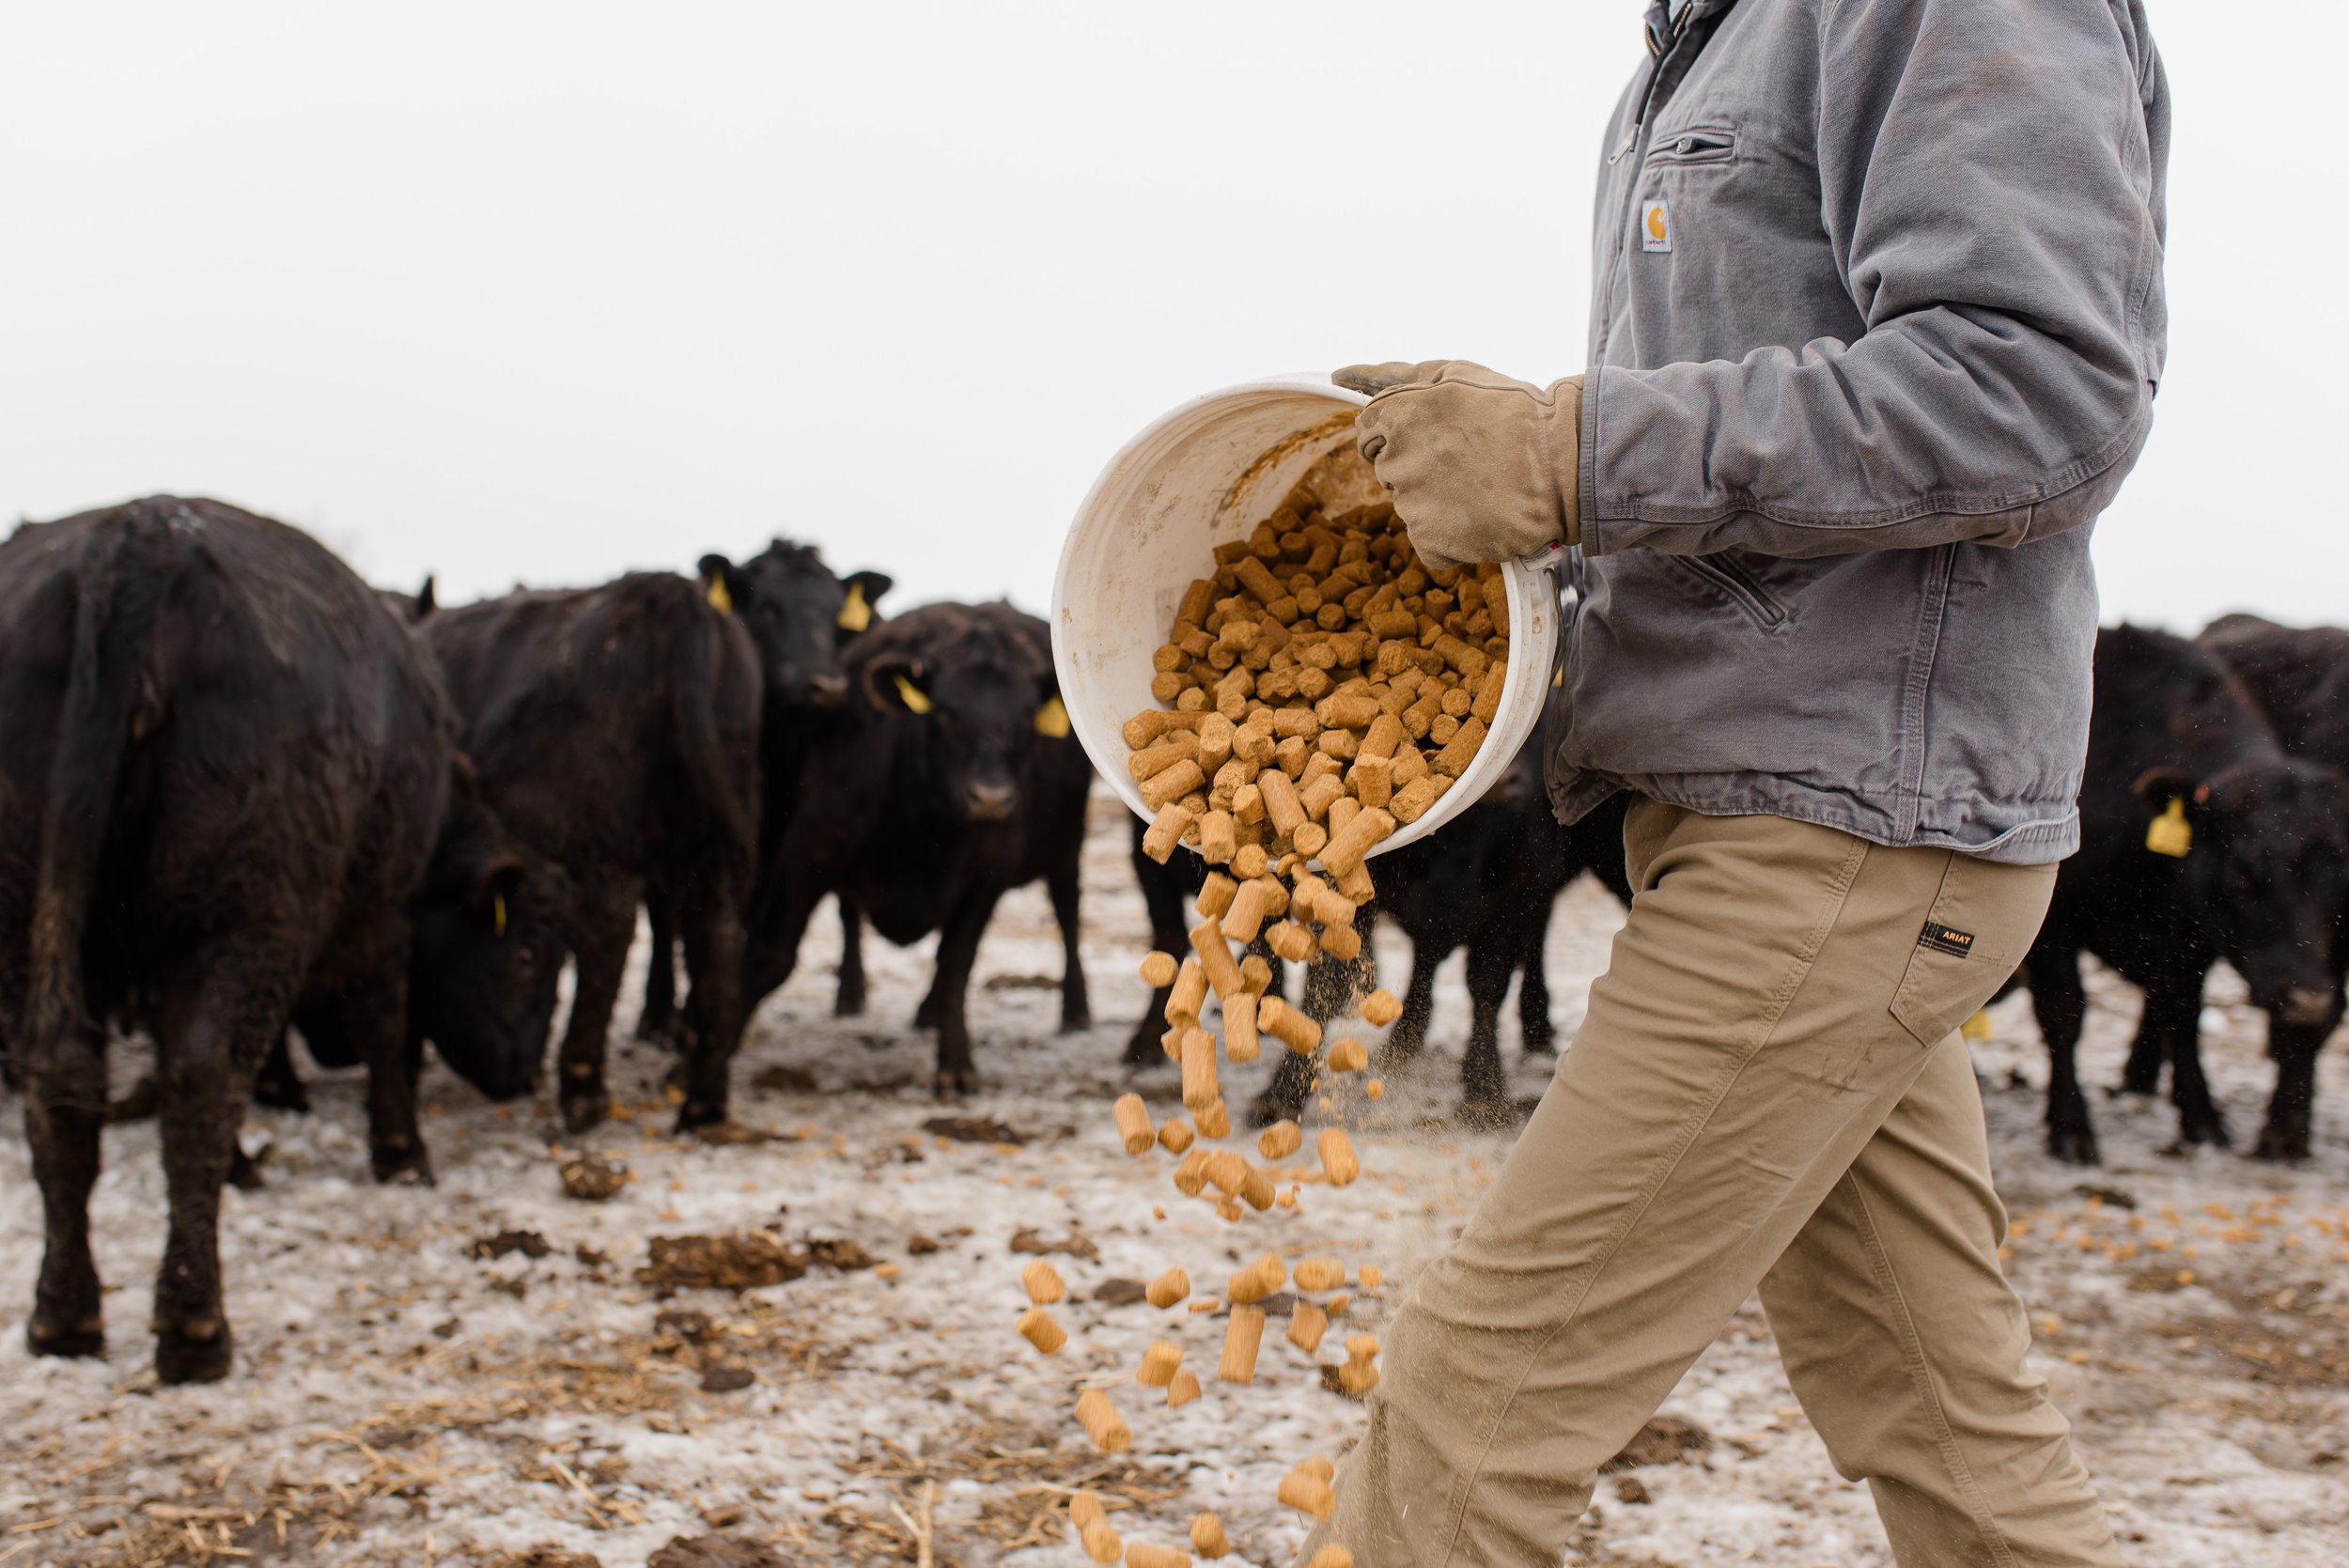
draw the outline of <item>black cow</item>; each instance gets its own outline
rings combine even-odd
[[[566,1127],[578,1132],[600,1123],[611,1109],[603,1075],[607,1034],[640,905],[654,878],[674,908],[692,985],[679,1128],[718,1127],[727,1118],[729,1064],[744,1018],[739,989],[744,915],[756,854],[759,805],[757,758],[761,671],[751,634],[698,583],[669,573],[636,573],[590,590],[529,591],[430,615],[422,630],[443,667],[485,796],[518,838],[565,869],[571,887],[565,924],[575,964],[576,988],[559,1055],[559,1100]]]
[[[1434,971],[1456,947],[1467,946],[1471,1020],[1462,1064],[1463,1119],[1485,1124],[1514,1116],[1498,1043],[1498,1018],[1513,975],[1520,975],[1519,1007],[1525,1048],[1545,1054],[1556,1048],[1543,955],[1557,896],[1581,873],[1591,870],[1625,903],[1630,899],[1621,832],[1629,797],[1619,795],[1569,829],[1556,822],[1542,781],[1543,732],[1539,729],[1486,794],[1430,836],[1370,861],[1377,893],[1365,912],[1392,919],[1413,942],[1412,970],[1386,1049],[1405,1060],[1422,1049],[1431,1015]],[[1255,1117],[1295,1116],[1304,1104],[1314,1073],[1309,1060],[1283,1054]],[[1349,981],[1357,992],[1376,984],[1375,964],[1366,977]],[[1313,969],[1333,968],[1333,960],[1318,959]],[[1361,964],[1373,964],[1366,945]]]
[[[1002,605],[938,604],[916,610],[858,637],[846,655],[852,688],[847,706],[806,759],[798,802],[766,874],[751,938],[745,993],[753,1005],[789,978],[810,914],[825,893],[839,893],[863,909],[883,936],[900,945],[941,932],[935,980],[925,1011],[939,1032],[936,1082],[941,1093],[969,1093],[978,1085],[965,1014],[965,992],[978,940],[1002,893],[1034,877],[1052,844],[1081,839],[1084,788],[1040,788],[1037,757],[1049,748],[1062,756],[1068,774],[1090,768],[1066,728],[1042,622]],[[1053,893],[1076,984],[1077,888],[1072,872]]]
[[[2198,1031],[2204,975],[2222,955],[2244,976],[2254,1003],[2268,1013],[2279,1082],[2256,1152],[2269,1158],[2305,1154],[2314,1048],[2341,1011],[2332,924],[2349,888],[2349,792],[2335,770],[2289,757],[2240,684],[2209,654],[2175,636],[2126,626],[2100,632],[2095,652],[2093,712],[2080,805],[2082,848],[2062,865],[2047,919],[2025,963],[2035,1012],[2051,1054],[2047,1146],[2058,1159],[2092,1163],[2097,1152],[2088,1107],[2076,1077],[2075,1049],[2086,1011],[2077,955],[2091,950],[2146,994],[2122,1088],[2150,1094],[2168,1062],[2185,1144],[2228,1140],[2200,1063]]]
[[[379,1180],[428,1173],[413,1108],[409,1017],[412,941],[421,922],[480,937],[512,875],[490,836],[442,835],[454,763],[450,715],[434,672],[369,589],[306,535],[217,502],[160,497],[21,529],[0,547],[0,1025],[23,1073],[33,1167],[43,1194],[46,1249],[26,1334],[35,1354],[100,1354],[104,1333],[86,1220],[107,1102],[104,1027],[110,1018],[152,1030],[170,1228],[153,1304],[157,1375],[166,1382],[218,1379],[231,1363],[218,1264],[218,1201],[256,1070],[296,1006],[339,1001],[341,1025],[370,1069],[370,1145]],[[479,1031],[454,1047],[456,1064],[499,1079],[519,1042]]]
[[[2332,628],[2290,629],[2249,615],[2231,615],[2212,624],[2197,641],[2237,675],[2272,724],[2288,753],[2349,776],[2349,631]],[[2340,989],[2349,978],[2349,903],[2345,903],[2334,921],[2332,960],[2337,1002],[2330,1017],[2321,1025],[2293,1026],[2289,1038],[2273,1048],[2279,1077],[2278,1098],[2283,1125],[2277,1129],[2276,1153],[2296,1157],[2307,1155],[2315,1058],[2340,1019]],[[2284,1079],[2306,1077],[2288,1090]]]
[[[818,549],[778,538],[758,554],[738,565],[720,553],[705,554],[698,564],[699,576],[713,602],[723,602],[740,620],[757,648],[763,681],[759,758],[761,802],[758,866],[770,864],[784,826],[793,814],[803,761],[844,704],[849,688],[841,655],[848,641],[876,622],[878,602],[894,584],[886,574],[863,569],[840,578],[824,563]],[[676,1008],[675,926],[670,899],[656,876],[646,898],[651,944],[643,1005],[635,1032],[641,1039],[679,1040]],[[844,1016],[863,1011],[863,976],[852,964],[861,922],[850,904],[843,903],[844,954],[836,1010]]]

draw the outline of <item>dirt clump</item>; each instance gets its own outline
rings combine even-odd
[[[1712,1447],[1712,1437],[1704,1428],[1687,1419],[1661,1413],[1649,1421],[1618,1455],[1600,1467],[1603,1473],[1611,1473],[1641,1466],[1693,1462],[1693,1456]]]
[[[508,1230],[473,1240],[467,1248],[467,1255],[478,1261],[494,1261],[517,1252],[532,1260],[543,1259],[551,1254],[552,1248],[538,1232],[525,1230]]]
[[[1082,1234],[1081,1230],[1072,1228],[1067,1237],[1055,1241],[1047,1241],[1039,1232],[1033,1229],[1022,1229],[1015,1233],[1009,1243],[1010,1250],[1015,1253],[1041,1255],[1058,1253],[1093,1261],[1098,1258],[1098,1247]]]
[[[811,1261],[806,1250],[790,1247],[765,1233],[751,1232],[710,1235],[654,1236],[647,1242],[648,1263],[635,1270],[638,1281],[662,1290],[695,1288],[743,1290],[785,1283],[805,1275]]]
[[[625,1163],[606,1160],[592,1153],[582,1153],[565,1160],[559,1169],[563,1188],[568,1197],[583,1202],[604,1202],[619,1194],[628,1184],[629,1172]]]
[[[929,1118],[921,1124],[921,1130],[951,1141],[1024,1146],[1029,1138],[1005,1122],[978,1117],[940,1116]]]
[[[718,1535],[706,1535],[689,1538],[678,1536],[652,1553],[646,1560],[646,1568],[792,1568],[790,1563],[766,1544]]]

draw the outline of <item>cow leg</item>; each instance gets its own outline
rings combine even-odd
[[[992,914],[998,894],[990,892],[970,897],[950,917],[940,939],[931,995],[939,1001],[939,1035],[935,1089],[938,1095],[973,1094],[979,1087],[966,1017],[966,990],[981,937]]]
[[[1432,1017],[1432,993],[1435,971],[1452,949],[1447,945],[1439,950],[1435,941],[1422,943],[1414,940],[1411,970],[1400,1015],[1389,1032],[1385,1052],[1398,1060],[1413,1058],[1422,1050]]]
[[[2076,1049],[2084,1022],[2086,1002],[2076,950],[2034,949],[2029,957],[2033,1011],[2049,1053],[2049,1082],[2046,1115],[2047,1150],[2055,1158],[2071,1164],[2095,1164],[2099,1157],[2089,1107],[2077,1077]]]
[[[164,1007],[157,1029],[161,1143],[169,1203],[168,1234],[154,1293],[152,1322],[157,1376],[164,1384],[216,1381],[227,1374],[233,1341],[222,1300],[218,1244],[221,1190],[233,1166],[237,1136],[256,1072],[287,1020],[304,962],[289,941],[283,949],[238,956],[211,955],[190,967],[200,978],[188,1005]]]
[[[2182,992],[2175,986],[2164,986],[2147,989],[2121,1082],[2114,1093],[2151,1095],[2158,1092],[2163,1065],[2173,1058],[2181,1036],[2190,1044],[2199,1029],[2200,994]]]
[[[743,1023],[740,997],[745,936],[739,899],[729,892],[698,903],[684,914],[684,950],[690,986],[687,1001],[689,1035],[685,1093],[677,1123],[679,1131],[723,1123],[728,1112],[730,1063],[739,1047]]]
[[[2201,976],[2197,974],[2179,984],[2166,977],[2147,990],[2139,1033],[2152,1036],[2152,1048],[2170,1063],[2171,1097],[2179,1112],[2181,1147],[2209,1142],[2223,1147],[2232,1142],[2224,1120],[2212,1096],[2203,1068],[2200,1048]]]
[[[2276,1064],[2277,1078],[2265,1122],[2253,1149],[2254,1157],[2265,1160],[2305,1160],[2310,1157],[2315,1069],[2322,1048],[2339,1018],[2338,1011],[2330,1023],[2318,1027],[2270,1024],[2270,1054]]]
[[[576,1134],[590,1129],[609,1117],[611,1105],[604,1076],[608,1032],[633,931],[638,894],[636,888],[606,886],[592,893],[582,889],[574,944],[575,984],[572,1006],[559,1051],[559,1102],[566,1129]]]
[[[26,1334],[31,1353],[48,1356],[99,1356],[104,1349],[100,1281],[89,1248],[87,1204],[101,1165],[101,1135],[108,1106],[104,1037],[96,1032],[70,1028],[57,1040],[30,1039],[19,1063],[25,1081],[25,1117],[33,1171],[41,1193],[44,1219],[44,1251]]]
[[[429,1187],[434,1181],[417,1114],[417,1082],[422,1065],[421,1045],[407,1029],[407,954],[410,939],[404,921],[376,935],[370,957],[343,986],[339,1005],[343,1029],[366,1067],[371,1172],[377,1183]]]
[[[1179,878],[1169,869],[1148,860],[1139,849],[1143,828],[1137,819],[1132,860],[1144,902],[1154,949],[1179,956],[1185,952],[1184,896]],[[1155,987],[1150,1003],[1130,1036],[1122,1059],[1127,1066],[1154,1066],[1167,1060],[1159,1041],[1163,1026],[1163,1012],[1172,986]]]
[[[634,1033],[637,1039],[653,1042],[675,1042],[677,1026],[676,972],[675,955],[676,935],[672,909],[665,894],[656,892],[646,900],[650,947],[643,1001]]]
[[[864,922],[860,905],[844,893],[835,897],[841,929],[842,946],[834,1004],[834,1017],[862,1017],[867,1007],[867,986],[862,949]]]
[[[785,887],[763,901],[747,924],[743,967],[745,981],[739,999],[745,1021],[764,999],[786,983],[795,970],[800,946],[823,890],[813,885],[813,878],[786,877]]]
[[[1265,1090],[1251,1104],[1249,1119],[1252,1126],[1268,1126],[1279,1121],[1300,1119],[1315,1079],[1315,1059],[1297,1054],[1275,1043],[1268,1048],[1275,1061],[1272,1076]]]
[[[1550,999],[1547,983],[1546,948],[1554,900],[1522,936],[1517,961],[1521,974],[1518,995],[1523,1050],[1529,1054],[1554,1055],[1556,1051],[1556,1031],[1550,1016]]]
[[[262,1106],[306,1113],[312,1109],[305,1086],[290,1058],[288,1035],[285,1030],[279,1032],[256,1079],[254,1100]]]
[[[1086,981],[1080,955],[1081,920],[1081,889],[1077,862],[1073,857],[1047,876],[1047,888],[1064,945],[1064,972],[1060,1031],[1065,1033],[1088,1030],[1092,1024]]]
[[[1504,1120],[1509,1105],[1506,1077],[1498,1046],[1498,1018],[1516,963],[1516,946],[1503,931],[1487,931],[1469,943],[1468,984],[1472,1004],[1471,1024],[1462,1067],[1463,1102],[1460,1118],[1470,1123]]]

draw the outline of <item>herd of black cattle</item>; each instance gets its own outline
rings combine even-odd
[[[1079,860],[1093,774],[1060,706],[1046,625],[1005,605],[936,604],[883,618],[886,575],[836,575],[813,549],[779,541],[745,563],[704,555],[695,578],[639,572],[596,589],[519,592],[461,609],[369,588],[307,535],[221,503],[160,497],[22,528],[0,545],[0,1073],[22,1091],[47,1242],[27,1335],[36,1354],[98,1354],[103,1330],[86,1219],[109,1104],[106,1041],[117,1030],[148,1033],[171,1217],[152,1320],[164,1381],[218,1378],[231,1360],[217,1264],[217,1212],[247,1100],[302,1107],[288,1028],[326,1065],[363,1064],[376,1179],[429,1181],[414,1095],[425,1048],[493,1098],[536,1089],[566,961],[576,985],[554,1070],[563,1124],[577,1132],[606,1117],[605,1045],[641,906],[654,939],[639,1034],[677,1048],[680,1128],[727,1137],[729,1064],[752,1008],[788,978],[811,913],[834,894],[845,928],[836,1008],[863,1010],[862,925],[902,944],[939,934],[934,982],[914,1020],[936,1031],[940,1092],[976,1086],[964,1000],[980,935],[1005,890],[1042,878],[1064,937],[1063,1028],[1091,1024],[1079,949]],[[2124,626],[2099,636],[2082,835],[2022,973],[2052,1055],[2047,1144],[2058,1158],[2092,1162],[2097,1147],[2073,1059],[2085,1011],[2078,955],[2092,951],[2146,993],[2122,1090],[2153,1094],[2167,1066],[2185,1143],[2228,1141],[2197,1052],[2204,973],[2224,956],[2267,1016],[2277,1079],[2258,1155],[2308,1155],[2316,1055],[2341,1016],[2349,908],[2349,634],[2232,616],[2192,641]],[[1439,836],[1377,862],[1377,906],[1415,944],[1405,1010],[1387,1049],[1408,1055],[1424,1041],[1435,964],[1465,945],[1472,1016],[1462,1074],[1468,1115],[1506,1110],[1497,1017],[1517,975],[1527,1050],[1554,1049],[1541,953],[1555,895],[1586,870],[1626,900],[1620,802],[1568,829],[1549,817],[1538,774],[1539,737],[1496,787]],[[1133,856],[1158,947],[1178,952],[1202,866],[1185,851],[1161,867],[1140,854]],[[1334,959],[1304,975],[1303,1005],[1331,1017],[1365,978]],[[1311,1069],[1280,1052],[1255,1118],[1300,1112]],[[1159,1067],[1159,996],[1128,1042],[1127,1063]]]

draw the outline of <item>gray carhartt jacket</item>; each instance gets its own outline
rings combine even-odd
[[[1887,845],[1937,845],[2016,862],[2049,862],[2075,849],[2097,606],[2088,535],[2143,446],[2164,355],[2163,225],[2169,106],[2162,70],[2139,0],[1699,0],[1649,11],[1653,51],[1611,120],[1597,202],[1590,365],[1581,413],[1580,611],[1570,625],[1549,778],[1559,815],[1571,821],[1618,786],[1708,814],[1762,813],[1824,824]]]

